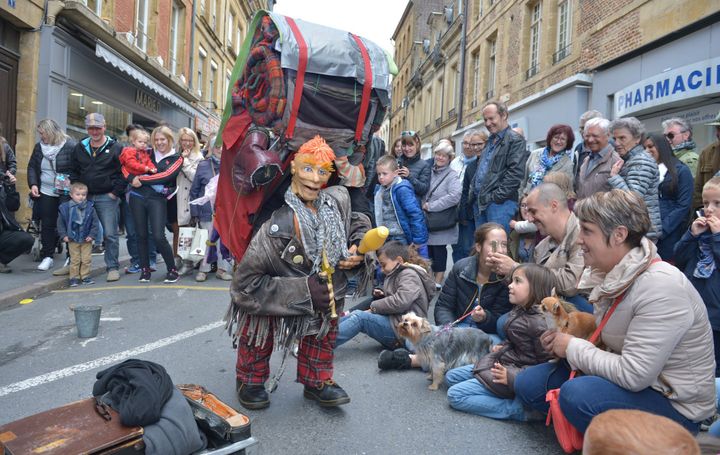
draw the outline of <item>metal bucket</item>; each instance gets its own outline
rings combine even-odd
[[[76,323],[78,338],[92,338],[97,337],[102,307],[100,306],[76,306],[72,309],[74,313]]]

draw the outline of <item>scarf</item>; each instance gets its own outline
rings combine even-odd
[[[302,242],[306,253],[313,261],[312,274],[321,271],[322,257],[324,251],[330,265],[335,266],[340,260],[349,256],[349,252],[347,248],[347,240],[344,223],[340,216],[340,212],[334,199],[321,190],[317,199],[312,203],[316,211],[310,210],[289,187],[285,194],[284,198],[297,217]]]
[[[62,142],[56,145],[46,144],[40,141],[41,150],[44,158],[52,162],[54,162],[57,155],[62,148],[66,144],[64,139]]]
[[[542,183],[544,177],[563,156],[569,156],[572,150],[568,150],[558,153],[554,156],[550,156],[550,148],[546,147],[541,154],[540,159],[536,168],[529,176],[529,180],[532,188],[533,188]]]
[[[82,242],[82,228],[87,206],[87,200],[80,203],[70,200],[69,203],[69,211],[68,215],[69,219],[69,227],[68,225],[71,240],[78,242]]]
[[[475,155],[469,158],[464,155],[463,156],[463,162],[464,166],[467,166],[478,159],[478,157],[479,156]]]
[[[675,152],[683,150],[693,150],[696,148],[696,144],[693,140],[689,140],[681,143],[677,145],[672,147],[673,152]]]
[[[713,255],[713,234],[710,232],[703,232],[698,238],[698,247],[699,245],[698,260],[693,275],[695,278],[708,279],[716,269],[716,266]]]

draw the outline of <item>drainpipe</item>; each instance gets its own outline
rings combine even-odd
[[[462,26],[460,48],[460,85],[459,90],[460,90],[457,115],[458,117],[456,130],[462,128],[463,122],[464,90],[466,67],[465,63],[466,59],[466,46],[467,24],[467,12],[468,0],[463,0],[463,11],[461,11],[462,17]]]
[[[193,1],[192,8],[191,28],[190,35],[190,50],[189,65],[188,69],[189,73],[188,76],[188,87],[190,92],[192,93],[193,85],[193,75],[194,53],[195,48],[194,43],[196,23],[196,10],[198,1]]]

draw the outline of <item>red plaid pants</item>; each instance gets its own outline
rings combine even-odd
[[[337,320],[333,320],[327,335],[321,339],[317,339],[315,335],[309,335],[301,338],[297,358],[297,381],[311,387],[318,387],[324,382],[333,378],[333,350],[335,346],[338,330]],[[247,332],[248,327],[246,323],[238,343],[238,353],[236,367],[236,376],[239,381],[248,385],[262,385],[268,380],[270,373],[269,363],[273,348],[273,326],[262,347],[249,346]]]

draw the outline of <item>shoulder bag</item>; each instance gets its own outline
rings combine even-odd
[[[457,224],[457,206],[453,206],[437,212],[431,212],[423,209],[425,217],[426,224],[428,231],[433,232],[449,229]],[[433,189],[428,194],[426,199],[429,201],[432,195],[435,191],[450,173],[451,172],[447,172]]]

